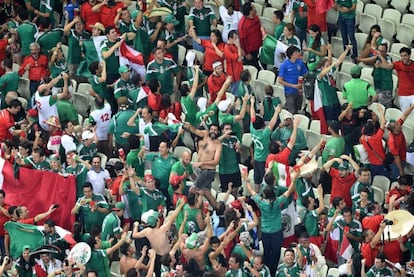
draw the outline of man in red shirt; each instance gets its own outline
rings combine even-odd
[[[240,44],[245,54],[244,64],[252,65],[259,69],[258,60],[258,53],[262,43],[261,24],[254,5],[250,2],[245,2],[242,9],[243,15],[238,25],[238,31],[240,40]]]
[[[363,232],[363,237],[364,241],[361,246],[361,253],[363,257],[366,261],[366,267],[369,268],[373,266],[374,265],[375,257],[379,254],[381,238],[384,231],[386,227],[385,223],[382,222],[379,226],[379,230],[375,233],[370,229],[365,229]]]
[[[411,191],[412,179],[407,176],[400,176],[398,179],[398,184],[388,192],[386,200],[386,204],[390,204],[393,205],[389,207],[389,211],[400,209],[402,205],[405,209],[409,208],[407,206],[407,202],[408,196]],[[393,195],[395,199],[392,203],[390,203],[390,199]]]
[[[6,253],[5,246],[4,242],[5,234],[4,224],[10,220],[10,216],[8,212],[9,205],[8,207],[8,205],[4,203],[4,201],[6,194],[4,190],[0,190],[0,247],[1,255],[3,256],[7,255]]]
[[[36,91],[42,80],[46,80],[49,76],[48,65],[48,57],[45,55],[40,53],[40,45],[36,42],[30,43],[30,50],[31,54],[27,56],[23,59],[23,62],[20,67],[18,73],[21,77],[27,70],[29,74],[30,86],[30,92],[32,97]]]
[[[404,122],[408,116],[414,109],[414,104],[404,111],[404,112],[398,120],[390,120],[386,127],[390,131],[389,136],[387,143],[390,152],[394,157],[394,161],[391,166],[390,178],[392,182],[400,176],[405,175],[404,170],[405,163],[406,159],[407,147],[405,137],[402,131],[402,126]]]
[[[114,20],[117,15],[117,11],[118,9],[122,9],[126,6],[130,4],[132,2],[129,0],[124,0],[125,2],[129,2],[124,4],[123,1],[110,0],[108,1],[103,1],[100,3],[93,6],[91,10],[92,12],[100,14],[100,19],[102,24],[106,27],[115,27]]]
[[[16,210],[16,214],[18,218],[17,222],[28,224],[36,225],[36,224],[50,215],[57,209],[53,203],[48,210],[48,211],[37,215],[34,217],[29,218],[29,210],[24,206],[19,206]]]
[[[210,97],[209,104],[210,104],[214,103],[218,93],[222,87],[226,80],[226,76],[223,71],[223,66],[221,61],[214,61],[212,67],[213,65],[213,72],[208,78],[207,82],[208,90]],[[226,96],[224,93],[222,97],[220,100],[226,100]]]
[[[411,53],[411,49],[406,47],[401,47],[400,52],[401,60],[394,62],[394,68],[397,73],[399,82],[398,83],[398,95],[399,99],[400,107],[403,112],[407,110],[410,106],[414,105],[414,90],[412,86],[412,80],[414,80],[414,62],[410,59]]]
[[[233,95],[237,95],[238,82],[240,79],[240,74],[243,70],[243,61],[242,63],[243,55],[243,51],[240,46],[240,44],[236,30],[229,31],[228,40],[224,48],[224,53],[226,64],[226,70],[227,76],[231,76],[233,82],[231,86],[231,90]]]
[[[81,18],[84,20],[85,24],[85,29],[90,33],[92,33],[92,27],[90,27],[96,24],[94,23],[101,22],[101,17],[99,12],[93,12],[92,9],[96,4],[96,0],[89,0],[81,5]]]
[[[339,158],[334,158],[328,161],[323,165],[323,169],[332,177],[332,184],[330,202],[331,204],[335,197],[341,197],[344,201],[348,207],[352,207],[352,201],[350,193],[349,193],[352,186],[356,181],[357,177],[356,175],[359,169],[359,165],[348,155],[343,155]],[[339,163],[338,169],[332,167],[336,162]],[[351,173],[350,168],[350,164],[354,169],[354,173]]]
[[[327,14],[326,12],[322,13],[318,13],[317,10],[318,1],[326,1],[324,0],[303,0],[303,1],[307,6],[307,14],[308,18],[307,21],[307,25],[308,29],[313,24],[315,24],[319,26],[322,33],[327,33],[327,19],[326,21]]]
[[[19,135],[24,131],[20,130],[16,130],[15,125],[14,115],[15,115],[20,111],[21,107],[21,103],[18,99],[14,99],[10,102],[9,107],[0,111],[0,142],[2,142],[6,140],[12,140],[14,136]]]

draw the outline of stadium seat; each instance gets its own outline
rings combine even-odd
[[[80,114],[86,117],[87,116],[88,116],[87,112],[91,105],[91,103],[93,100],[91,96],[83,93],[80,93],[74,92],[72,96],[73,101],[73,105],[75,106],[79,114]]]
[[[356,25],[357,27],[360,23],[360,19],[361,15],[363,12],[365,4],[363,1],[359,0],[357,0],[356,11]]]
[[[382,18],[384,19],[388,19],[394,22],[396,26],[401,22],[401,12],[395,9],[394,9],[388,8],[390,9],[385,9],[383,12]],[[384,31],[382,28],[381,31]]]
[[[333,8],[331,8],[327,13],[327,17],[326,19],[328,24],[330,24],[337,25],[338,21],[339,14],[338,11],[337,11]]]
[[[339,269],[334,267],[333,267],[329,269],[327,275],[334,277],[339,277],[340,273]]]
[[[62,43],[61,48],[62,52],[65,58],[68,59],[68,46],[63,44]]]
[[[108,158],[107,157],[105,154],[98,152],[95,154],[98,155],[101,159],[101,164],[102,168],[105,168]]]
[[[277,9],[278,10],[282,10],[284,3],[285,5],[285,0],[269,0],[269,3],[272,7]]]
[[[320,277],[326,277],[328,271],[328,267],[326,264],[324,265],[320,268],[319,269],[317,274],[316,275]]]
[[[18,84],[18,93],[24,98],[29,101],[31,97],[30,92],[30,80],[26,79],[28,78],[20,77]]]
[[[394,36],[396,33],[396,28],[397,24],[393,21],[389,19],[384,18],[380,18],[378,21],[378,25],[380,26],[381,30],[381,34],[386,40],[391,41],[392,41]]]
[[[274,25],[273,20],[263,16],[259,16],[260,20],[261,26],[265,29],[266,33],[272,34],[273,35],[275,27],[275,23]]]
[[[200,65],[204,64],[204,53],[200,51],[192,49],[191,51],[194,51],[196,55],[197,59],[198,60]]]
[[[361,79],[366,81],[370,83],[372,87],[373,85],[374,87],[374,80],[372,74],[373,70],[372,68],[364,67],[361,71],[361,75],[360,77]]]
[[[412,127],[408,125],[403,125],[402,128],[403,133],[405,137],[407,145],[409,145],[412,141],[413,143],[414,137],[414,127]]]
[[[369,35],[367,35],[372,25],[375,25],[373,24],[369,26],[368,31],[367,33],[355,33],[355,36],[357,43],[358,54],[362,52],[365,45],[366,40],[368,36]]]
[[[410,114],[405,121],[403,125],[410,126],[408,127],[413,127],[414,129],[414,115],[412,114]]]
[[[374,201],[378,202],[381,206],[384,203],[385,195],[382,190],[376,187],[372,187],[372,189],[374,193]]]
[[[233,94],[226,92],[226,99],[230,99],[231,101],[231,105],[233,106],[235,102],[235,96]]]
[[[409,4],[409,0],[391,0],[390,5],[391,6],[396,9],[402,13],[404,13],[406,10]]]
[[[394,108],[387,108],[385,112],[385,119],[388,121],[392,120],[396,120],[400,118],[402,114],[402,111],[400,109]]]
[[[402,43],[393,43],[390,48],[389,52],[391,53],[395,53],[396,54],[399,56],[400,55],[399,53],[400,49],[404,47],[409,47],[406,44]]]
[[[245,71],[246,69],[250,71],[252,80],[257,79],[257,77],[258,71],[256,67],[249,65],[244,65],[243,67]]]
[[[336,88],[341,91],[343,90],[343,86],[344,84],[352,79],[351,75],[343,72],[337,72],[336,75]]]
[[[257,17],[258,16],[262,16],[263,10],[263,6],[257,3],[253,2],[251,2],[254,7],[255,5]]]
[[[363,33],[368,34],[370,30],[370,29],[373,25],[377,24],[378,18],[375,16],[371,14],[362,13],[360,16],[359,23],[359,28]]]
[[[253,80],[251,81],[251,85],[253,88],[254,94],[255,96],[257,101],[260,102],[264,100],[265,96],[265,87],[270,84],[268,84],[262,81],[257,79],[258,80]]]
[[[131,3],[127,8],[130,12],[131,13],[135,11],[136,9],[137,11],[137,1],[131,1]]]
[[[332,37],[331,42],[332,40],[332,53],[334,57],[338,57],[343,53],[344,49],[343,45],[343,41],[341,37]]]
[[[384,194],[385,197],[385,192],[389,191],[390,184],[390,180],[385,176],[377,175],[373,177],[372,186],[380,189]]]
[[[18,97],[18,99],[21,103],[24,110],[27,110],[28,106],[28,100],[26,100],[26,99],[22,97]]]
[[[244,133],[242,137],[242,145],[246,147],[250,147],[252,144],[252,138],[250,133]]]
[[[186,54],[187,49],[183,46],[179,44],[178,45],[178,66],[183,66]]]
[[[337,91],[337,96],[341,106],[346,103],[348,102],[344,99],[343,99],[342,95],[342,91]]]
[[[388,3],[389,5],[389,0],[375,0],[375,3],[385,9],[386,8],[390,7],[389,6]]]
[[[275,81],[276,76],[274,72],[269,70],[260,70],[258,73],[257,80],[263,81],[269,85],[273,85]]]
[[[80,83],[78,86],[78,88],[76,92],[81,93],[87,95],[89,95],[89,91],[92,90],[92,86],[88,83]]]
[[[284,87],[280,85],[272,85],[273,91],[273,96],[275,97],[279,97],[281,101],[281,105],[284,106],[286,102],[285,94],[284,89]]]
[[[277,12],[277,9],[272,7],[265,7],[263,11],[263,12],[262,16],[268,19],[272,20],[273,14],[276,10]]]
[[[366,3],[364,10],[364,14],[372,15],[372,16],[376,17],[377,20],[381,18],[383,13],[383,9],[380,5],[369,3],[367,5]]]
[[[313,148],[317,145],[318,145],[321,140],[322,136],[321,136],[320,132],[318,132],[311,130],[306,130],[305,133],[305,137],[308,149],[312,149]]]
[[[402,17],[401,23],[406,24],[412,27],[414,27],[414,14],[404,14]]]
[[[409,11],[414,13],[414,0],[410,0]]]
[[[403,43],[410,46],[411,45],[414,38],[414,27],[411,26],[406,24],[401,23],[397,28],[397,34],[396,39],[401,43]]]
[[[305,133],[306,130],[308,130],[310,121],[309,117],[306,116],[301,114],[294,114],[294,117],[295,119],[298,118],[300,119],[300,122],[298,127],[302,129]]]
[[[320,133],[320,120],[311,120],[309,128],[310,130]]]
[[[356,65],[355,64],[351,62],[345,61],[341,64],[339,71],[345,73],[350,74],[351,72],[351,68]]]
[[[223,201],[226,194],[227,193],[221,192],[217,194],[217,202]],[[226,202],[225,203],[225,204],[229,204],[233,202],[235,199],[233,195],[231,193],[228,197]]]
[[[82,115],[78,113],[77,116],[78,114],[78,125],[83,126],[83,116]]]
[[[210,7],[211,9],[214,13],[217,18],[220,18],[219,9],[219,7],[213,2],[209,2],[211,1],[205,3],[205,5],[206,7]]]

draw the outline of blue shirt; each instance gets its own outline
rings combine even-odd
[[[283,80],[289,83],[294,84],[298,84],[298,77],[303,75],[307,73],[307,69],[304,63],[301,59],[297,59],[293,64],[290,59],[287,59],[281,64],[279,72],[279,76],[283,78]],[[285,87],[285,94],[290,95],[288,94],[293,94],[298,93],[298,89],[286,86]]]

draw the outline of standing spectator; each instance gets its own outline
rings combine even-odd
[[[386,261],[386,257],[383,253],[379,253],[375,258],[374,264],[366,273],[365,263],[366,265],[366,259],[361,260],[361,277],[386,276],[394,276],[392,269],[387,266]]]
[[[129,144],[131,148],[129,153],[127,154],[126,159],[126,163],[129,167],[133,167],[135,170],[136,175],[140,178],[144,177],[145,166],[144,155],[145,150],[144,143],[144,138],[138,136],[134,134],[132,134],[128,139]]]
[[[339,11],[339,15],[338,22],[342,38],[343,38],[343,44],[344,50],[348,44],[351,44],[353,48],[352,53],[352,57],[354,60],[358,56],[357,43],[355,36],[356,11],[357,1],[355,0],[335,0],[334,8]]]
[[[19,100],[15,99],[10,102],[10,103],[7,108],[0,111],[0,142],[4,142],[6,140],[12,140],[14,136],[16,136],[21,134],[25,131],[16,129],[14,117],[20,110],[21,108],[21,104]]]
[[[323,38],[322,37],[321,30],[319,26],[315,24],[313,24],[309,26],[309,33],[308,46],[301,47],[304,52],[309,52],[307,64],[309,71],[314,71],[320,59],[321,58],[326,56],[327,52],[327,47],[325,42]]]
[[[21,46],[21,54],[24,58],[25,57],[31,53],[31,44],[36,41],[35,40],[35,36],[38,32],[37,26],[29,20],[28,10],[21,8],[17,10],[17,19],[20,23],[16,31],[19,37]]]
[[[212,65],[213,71],[210,75],[207,80],[208,94],[209,92],[210,98],[209,103],[214,103],[216,99],[218,93],[222,87],[226,80],[226,75],[223,70],[223,65],[221,61],[214,61]],[[223,96],[219,101],[227,99],[224,95]]]
[[[272,16],[272,20],[275,25],[274,36],[276,40],[279,40],[280,36],[283,34],[286,23],[283,21],[284,17],[283,11],[275,10]]]
[[[188,86],[186,91],[183,90],[183,85],[181,88],[181,99],[180,101],[182,110],[185,116],[185,121],[190,123],[190,124],[195,126],[196,124],[196,117],[197,109],[195,101],[195,94],[196,94],[199,82],[199,77],[200,77],[199,73],[200,69],[199,66],[195,65],[194,68],[194,76],[191,88],[191,89],[188,93]]]
[[[18,87],[19,77],[17,72],[16,72],[12,69],[13,65],[13,61],[12,58],[8,58],[4,59],[3,64],[5,69],[5,73],[0,77],[0,96],[1,106],[3,107],[5,99],[6,94],[10,91],[17,91]]]
[[[174,61],[178,63],[178,44],[186,38],[186,35],[179,37],[175,29],[175,26],[179,25],[181,23],[173,16],[175,15],[167,15],[164,20],[165,25],[160,35],[160,39],[165,39],[166,43],[165,49],[166,48],[168,53],[172,55]]]
[[[303,197],[301,201],[306,210],[304,217],[304,223],[306,231],[310,237],[310,242],[320,248],[324,240],[324,237],[320,235],[320,231],[319,226],[320,224],[319,219],[325,207],[323,201],[319,201],[319,204],[316,204],[314,197],[308,195]],[[318,193],[318,199],[323,199],[323,189],[321,184],[317,187]],[[312,261],[312,256],[311,259]]]
[[[219,11],[220,17],[223,23],[223,27],[222,40],[226,43],[228,39],[228,33],[232,30],[237,30],[238,28],[238,24],[243,15],[240,11],[234,9],[234,4],[230,3],[227,3],[223,5],[221,1],[215,0],[215,4],[219,7]]]
[[[360,141],[366,151],[368,155],[369,165],[371,172],[372,177],[378,175],[389,176],[388,171],[385,165],[385,151],[384,147],[382,143],[382,139],[384,134],[385,120],[385,116],[381,106],[378,107],[380,119],[380,128],[375,131],[374,125],[372,121],[367,122],[363,127],[362,134]]]
[[[374,80],[374,84],[376,92],[378,96],[378,102],[382,104],[386,108],[392,107],[393,95],[393,80],[392,75],[393,69],[393,65],[391,57],[387,53],[388,47],[386,43],[378,45],[378,47],[373,73],[372,73]]]
[[[233,30],[229,32],[228,40],[224,48],[224,54],[226,65],[226,71],[227,75],[232,77],[233,82],[231,86],[231,90],[234,95],[236,95],[238,83],[240,79],[240,74],[243,70],[243,64],[242,60],[244,55],[240,45],[240,40],[239,42],[237,31]]]
[[[365,109],[366,110],[369,105],[374,102],[378,99],[378,95],[376,94],[375,90],[367,81],[360,79],[362,67],[356,65],[351,68],[351,73],[352,79],[344,84],[343,89],[342,95],[343,99],[347,100],[348,103],[352,103],[352,108],[357,111],[361,109]]]
[[[390,133],[387,142],[388,147],[391,154],[393,155],[394,159],[393,163],[390,166],[390,176],[391,182],[395,180],[400,176],[405,176],[404,169],[406,165],[406,161],[407,145],[404,134],[402,131],[402,126],[404,122],[407,118],[410,113],[414,110],[414,105],[408,108],[401,116],[398,120],[392,119],[388,122],[386,126]]]
[[[80,13],[81,18],[85,21],[85,28],[88,32],[92,33],[92,28],[97,22],[101,22],[101,16],[99,12],[95,12],[91,10],[96,4],[97,0],[88,0],[83,3],[81,7],[81,15]]]
[[[106,215],[109,211],[109,206],[103,195],[99,194],[95,194],[93,191],[93,187],[91,183],[86,182],[83,186],[83,196],[78,198],[75,205],[70,212],[73,214],[78,214],[80,213],[83,219],[83,226],[84,232],[90,232],[93,226],[102,226],[103,221]]]
[[[280,251],[283,240],[283,236],[281,214],[281,205],[287,202],[287,200],[291,194],[295,191],[295,183],[299,173],[295,172],[291,178],[291,183],[288,190],[280,197],[276,197],[273,186],[269,186],[265,187],[261,196],[254,191],[247,177],[247,174],[243,173],[243,180],[246,181],[246,186],[253,199],[258,206],[261,212],[261,222],[262,238],[264,249],[264,264],[270,268],[271,276],[275,275],[280,255]]]
[[[98,152],[102,153],[108,156],[111,154],[112,142],[111,136],[109,136],[109,128],[110,122],[112,115],[111,108],[109,104],[104,102],[102,98],[95,97],[95,110],[91,111],[89,118],[89,123],[96,126],[95,133],[98,141],[97,144],[97,148]]]
[[[176,63],[171,59],[165,57],[164,49],[160,48],[157,48],[153,50],[154,56],[154,60],[148,63],[147,67],[146,80],[156,79],[160,81],[161,88],[160,92],[163,94],[173,95],[177,91],[174,87],[173,80],[174,82],[174,76],[177,76],[177,88],[180,83],[180,78],[176,75],[178,75],[179,69]]]
[[[286,50],[286,54],[288,58],[280,67],[279,76],[279,82],[284,86],[286,101],[286,108],[290,113],[294,114],[301,109],[302,105],[302,97],[303,99],[302,90],[302,84],[299,84],[299,78],[303,78],[303,76],[307,73],[307,69],[304,63],[300,58],[300,51],[297,47],[292,45]]]
[[[217,25],[217,19],[214,13],[211,8],[204,6],[204,0],[194,0],[194,7],[191,8],[189,14],[188,23],[190,30],[194,26],[197,32],[198,37],[201,39],[208,39],[211,32],[211,25],[213,25],[215,29]],[[195,41],[193,39],[193,49],[204,52],[204,47],[203,47]]]
[[[307,10],[308,12],[307,6],[303,0],[298,0],[293,2],[292,11],[293,9],[293,18],[296,34],[299,38],[301,42],[306,41],[307,31],[306,33],[307,27],[308,15]]]
[[[397,72],[399,81],[398,86],[398,94],[400,106],[403,112],[408,109],[412,105],[414,105],[414,93],[411,84],[412,80],[414,80],[414,62],[410,59],[411,53],[411,49],[406,47],[402,47],[400,51],[401,60],[394,62],[394,70]]]
[[[110,138],[110,141],[114,140],[117,148],[123,148],[126,153],[129,152],[130,147],[129,146],[127,137],[131,134],[135,134],[140,132],[139,126],[135,125],[131,126],[126,123],[130,120],[135,114],[133,110],[128,108],[128,105],[124,106],[121,106],[119,112],[114,115],[111,119],[109,127],[109,134],[113,136],[113,138]],[[137,117],[135,115],[134,119]]]
[[[61,127],[63,131],[63,134],[61,138],[61,146],[60,153],[62,157],[65,157],[69,152],[76,151],[77,148],[79,144],[78,138],[74,132],[74,126],[73,122],[69,121],[64,121],[62,122],[61,123]]]
[[[210,34],[210,39],[201,39],[197,36],[196,31],[193,27],[189,32],[189,34],[193,39],[195,41],[201,45],[205,48],[203,70],[206,75],[212,74],[214,70],[213,64],[218,61],[222,62],[224,59],[224,50],[225,44],[223,43],[222,36],[219,30],[212,30]]]
[[[239,23],[238,28],[238,33],[240,41],[240,45],[244,53],[244,64],[256,66],[254,67],[259,68],[258,62],[258,58],[259,48],[261,47],[262,43],[261,24],[259,18],[256,13],[257,13],[255,6],[251,2],[247,2],[243,4],[243,16]]]
[[[92,166],[90,169],[87,174],[87,181],[91,183],[93,187],[93,191],[97,193],[102,195],[106,195],[106,183],[110,180],[110,176],[108,171],[102,167],[101,162],[102,160],[100,156],[96,155],[92,158]]]
[[[89,162],[85,162],[79,159],[74,151],[71,151],[66,157],[66,168],[65,170],[67,174],[71,174],[75,176],[76,178],[76,197],[79,198],[83,195],[83,185],[85,184],[87,177],[88,170],[89,170],[91,166],[90,166]]]
[[[207,76],[201,71],[200,70],[196,73],[196,71],[195,66],[198,66],[199,60],[198,62],[196,54],[193,50],[189,50],[186,55],[187,67],[187,78],[189,82],[189,87],[192,87],[194,82],[195,75],[197,74],[198,76],[198,81],[197,90],[194,97],[197,99],[203,96],[204,94],[204,86],[206,85],[207,81]],[[207,53],[205,55],[207,58]],[[207,48],[206,51],[207,52]]]
[[[36,90],[40,84],[42,80],[46,80],[49,75],[48,68],[48,59],[46,55],[40,53],[40,45],[36,42],[32,42],[30,45],[30,55],[28,55],[24,58],[23,62],[20,66],[18,73],[21,77],[28,70],[28,78],[30,81],[30,93],[32,97],[35,94]]]
[[[135,88],[135,86],[132,82],[130,77],[131,73],[131,69],[127,66],[123,65],[118,68],[118,73],[120,74],[120,78],[114,83],[114,96],[118,104],[127,104],[128,102],[128,97],[129,91],[130,91]]]
[[[317,11],[317,6],[321,3],[317,3],[325,0],[303,0],[303,1],[306,5],[306,11],[302,10],[302,14],[303,13],[307,15],[307,29],[311,29],[310,28],[311,25],[315,25],[319,26],[321,32],[326,39],[327,29],[327,23],[326,19],[327,15],[327,12],[323,12]],[[306,41],[306,33],[304,39],[303,41]]]
[[[101,240],[105,240],[107,241],[113,238],[120,239],[122,230],[121,225],[121,218],[123,217],[125,209],[125,203],[121,202],[117,202],[112,210],[112,212],[106,215],[103,221],[102,225]]]
[[[329,133],[332,137],[326,144],[325,148],[323,149],[322,156],[322,162],[323,164],[327,162],[329,160],[333,158],[338,158],[344,153],[345,145],[345,141],[343,137],[340,133],[340,124],[338,121],[334,120],[330,122],[329,121],[328,131]]]
[[[104,1],[92,6],[91,11],[94,13],[98,13],[100,16],[100,22],[106,27],[113,27],[116,25],[115,24],[114,20],[117,14],[117,9],[122,9],[126,6],[127,6],[132,3],[131,2],[130,0],[123,0],[119,1]]]

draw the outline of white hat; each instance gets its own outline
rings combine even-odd
[[[220,101],[218,105],[218,109],[222,112],[225,112],[231,104],[231,100],[228,99]]]
[[[222,66],[222,62],[220,61],[215,61],[215,63],[214,61],[212,65],[213,69],[214,69],[219,66]]]
[[[94,137],[94,134],[88,130],[87,130],[83,132],[82,135],[82,140],[90,139]]]
[[[195,57],[196,59],[196,54],[195,52],[190,50],[190,51],[187,52],[186,57],[187,65],[188,67],[192,67],[194,65]]]
[[[207,98],[205,97],[200,97],[197,102],[197,105],[202,113],[203,112],[206,110],[207,102]]]
[[[289,118],[291,119],[295,119],[294,118],[293,114],[287,111],[285,111],[279,116],[281,116],[281,120],[283,121]]]

